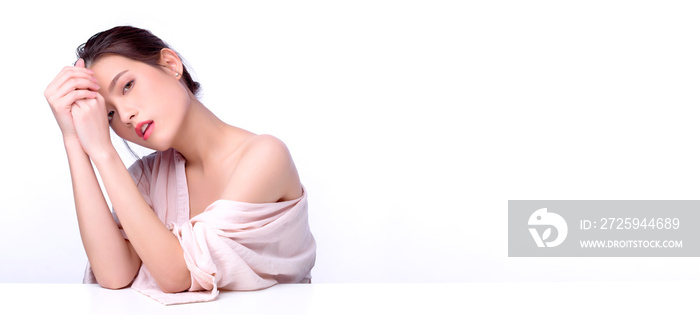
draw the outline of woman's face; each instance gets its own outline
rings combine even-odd
[[[110,120],[110,125],[117,135],[126,140],[151,149],[162,151],[170,148],[182,124],[190,102],[190,96],[186,87],[180,82],[179,78],[171,68],[165,67],[159,68],[118,55],[107,55],[99,59],[90,66],[100,88],[98,92],[105,98],[106,114]]]

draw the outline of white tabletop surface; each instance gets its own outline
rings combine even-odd
[[[222,292],[216,300],[212,302],[165,306],[131,289],[109,290],[101,288],[97,285],[77,284],[29,284],[7,283],[0,284],[0,301],[4,314],[177,314],[482,314],[486,313],[513,314],[639,314],[698,314],[700,310],[697,301],[699,292],[697,282],[597,282],[493,283],[417,284],[282,284],[264,290],[251,292]]]

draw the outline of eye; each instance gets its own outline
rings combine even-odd
[[[123,90],[123,94],[124,94],[130,90],[132,88],[133,88],[134,83],[133,79],[132,81],[130,81],[124,86]]]
[[[115,113],[114,111],[109,111],[108,114],[108,120],[110,124],[111,124],[113,117]]]

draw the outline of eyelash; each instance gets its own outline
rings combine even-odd
[[[133,80],[131,81],[130,81],[124,86],[122,91],[123,93],[124,94],[133,88],[134,82],[134,80]],[[110,111],[109,113],[108,111],[108,121],[110,125],[115,114],[115,112],[114,111]]]
[[[123,90],[123,94],[124,94],[133,88],[134,83],[133,79],[132,81],[130,81],[124,86]]]

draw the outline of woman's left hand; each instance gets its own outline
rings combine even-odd
[[[93,158],[99,154],[107,152],[114,149],[110,138],[108,116],[105,105],[104,98],[97,93],[97,97],[93,99],[83,99],[77,100],[72,104],[71,112],[77,134],[84,151]]]

